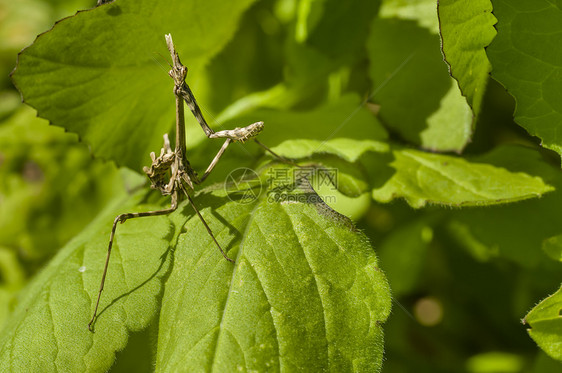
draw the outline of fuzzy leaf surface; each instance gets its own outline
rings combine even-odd
[[[524,322],[530,326],[528,330],[529,334],[533,339],[548,355],[557,360],[562,361],[562,287],[557,292],[545,299],[529,312],[529,314],[525,317]]]
[[[332,368],[339,371],[378,371],[382,362],[382,331],[380,324],[387,317],[390,307],[389,289],[383,274],[377,267],[377,260],[365,237],[353,228],[348,220],[327,207],[311,190],[292,187],[283,182],[269,188],[246,203],[230,202],[202,212],[220,241],[224,243],[229,256],[236,259],[235,266],[224,260],[198,220],[194,218],[186,222],[187,235],[181,235],[176,248],[174,267],[167,283],[162,303],[158,342],[157,371],[172,372],[184,369],[215,371],[305,369],[312,372]],[[210,200],[229,199],[229,193],[217,190],[200,198],[204,206]],[[251,182],[237,192],[241,198],[257,191],[258,184]]]
[[[65,247],[49,265],[27,288],[0,336],[0,367],[2,371],[108,371],[117,352],[127,347],[129,333],[143,330],[159,315],[156,371],[200,370],[216,371],[280,369],[284,366],[324,370],[332,366],[347,372],[357,367],[369,371],[380,371],[383,353],[383,324],[390,311],[390,292],[384,275],[378,268],[376,256],[366,237],[347,219],[325,205],[307,183],[270,177],[276,168],[265,167],[259,171],[260,178],[215,185],[198,193],[195,202],[221,245],[235,261],[234,265],[223,258],[203,225],[188,203],[183,202],[172,215],[131,219],[118,227],[99,313],[94,324],[95,334],[88,331],[87,325],[93,311],[103,267],[112,220],[118,212],[155,210],[159,205],[134,206],[146,195],[144,191],[107,209],[79,236]],[[287,166],[274,166],[290,173]]]

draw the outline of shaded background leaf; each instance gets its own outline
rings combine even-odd
[[[540,138],[542,146],[562,154],[562,137],[557,129],[562,121],[562,102],[560,94],[562,78],[559,72],[562,65],[562,60],[558,52],[562,46],[561,32],[562,28],[562,10],[559,2],[541,0],[532,2],[520,1],[493,0],[494,14],[498,21],[497,25],[498,35],[487,50],[488,56],[493,65],[492,76],[502,84],[516,99],[515,121],[522,126],[532,135]]]
[[[373,84],[373,90],[368,99],[380,106],[379,115],[383,123],[399,134],[401,138],[418,145],[425,149],[440,151],[461,151],[470,139],[472,132],[472,113],[456,84],[448,75],[440,50],[440,41],[434,27],[428,28],[422,27],[410,17],[410,13],[403,14],[402,10],[407,11],[410,7],[408,2],[389,0],[383,2],[381,12],[383,16],[374,20],[367,46],[370,61],[369,74]],[[435,11],[429,13],[414,13],[413,16],[425,24],[437,25],[437,16]],[[433,10],[436,2],[431,1]]]

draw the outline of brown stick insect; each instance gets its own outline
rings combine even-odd
[[[190,194],[195,185],[202,183],[213,169],[228,146],[234,142],[244,142],[255,137],[264,129],[263,121],[253,123],[245,127],[215,132],[208,126],[195,99],[191,90],[185,81],[188,69],[181,62],[174,46],[171,35],[165,35],[167,45],[172,58],[173,64],[169,74],[174,81],[173,91],[176,99],[176,140],[175,149],[172,150],[167,134],[164,135],[164,144],[158,157],[151,153],[152,165],[143,169],[151,181],[151,188],[160,190],[162,194],[171,196],[171,206],[166,209],[152,211],[120,214],[114,220],[110,236],[106,260],[93,316],[88,325],[89,330],[93,332],[92,325],[96,318],[99,304],[105,281],[117,224],[122,223],[129,219],[169,214],[177,209],[179,201],[184,194],[225,259],[234,264],[234,259],[229,258],[216,239],[207,223],[197,208]],[[187,104],[208,138],[226,138],[224,143],[201,177],[194,171],[186,157],[186,147],[184,111],[183,100]],[[257,143],[275,156],[281,158],[264,145],[256,140]]]

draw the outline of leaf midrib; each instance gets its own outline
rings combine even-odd
[[[243,254],[244,250],[244,245],[250,228],[255,218],[257,209],[261,206],[261,204],[267,193],[261,193],[255,206],[251,211],[247,220],[247,224],[244,230],[235,261],[234,268],[232,272],[231,279],[228,292],[227,297],[224,304],[224,308],[220,320],[217,339],[213,353],[213,358],[211,366],[211,371],[214,371],[217,357],[217,351],[220,345],[222,334],[223,336],[223,323],[225,319],[225,315],[227,311],[230,299],[232,293],[231,289],[234,282],[235,277],[237,273],[238,265],[240,259]]]

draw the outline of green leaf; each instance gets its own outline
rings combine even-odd
[[[511,259],[526,268],[537,266],[544,257],[544,253],[539,249],[545,240],[551,237],[562,234],[562,228],[559,223],[558,215],[562,207],[562,176],[557,168],[546,162],[538,151],[518,146],[502,146],[481,157],[476,158],[475,161],[484,162],[499,168],[504,168],[516,174],[534,175],[541,178],[546,183],[555,187],[555,191],[547,194],[541,198],[528,200],[517,203],[496,206],[492,209],[465,209],[451,212],[447,220],[452,227],[451,233],[456,236],[460,245],[466,247],[480,259],[488,259],[498,256]]]
[[[363,48],[369,33],[369,26],[379,7],[380,0],[363,1],[359,0],[351,0],[344,2],[337,0],[305,0],[297,3],[280,2],[277,11],[283,7],[295,7],[294,12],[295,22],[290,24],[286,41],[283,46],[284,56],[283,81],[264,91],[253,93],[239,99],[223,111],[217,118],[221,122],[251,112],[261,107],[288,109],[298,106],[305,107],[320,103],[327,98],[338,97],[341,92],[349,89],[343,81],[336,84],[335,94],[327,93],[331,78],[337,77],[341,71],[350,72],[350,65],[357,64],[363,57]],[[260,61],[264,58],[260,56]]]
[[[427,203],[452,206],[470,206],[499,204],[537,197],[554,189],[551,185],[547,184],[541,177],[519,172],[511,172],[504,168],[497,167],[487,163],[471,162],[462,158],[423,152],[411,149],[403,149],[397,148],[389,154],[390,159],[379,158],[370,166],[370,172],[373,177],[373,198],[381,202],[388,202],[393,199],[402,197],[414,208],[424,207]]]
[[[480,109],[491,67],[484,48],[488,46],[496,35],[496,31],[493,26],[497,20],[492,14],[492,5],[490,0],[439,0],[438,9],[443,54],[450,68],[450,73],[458,82],[460,88],[472,108],[475,118],[480,113]]]
[[[371,33],[367,46],[370,62],[369,73],[373,86],[373,92],[370,99],[380,106],[379,117],[383,123],[391,128],[406,140],[430,150],[443,151],[461,151],[471,138],[473,117],[472,112],[456,83],[449,75],[441,53],[439,37],[430,30],[420,27],[416,22],[396,17],[403,16],[396,10],[389,15],[399,14],[390,18],[376,18],[371,26]],[[381,10],[382,15],[388,14],[387,7],[394,3],[386,1]],[[437,16],[435,12],[431,16],[433,21],[437,23]]]
[[[120,0],[76,15],[58,22],[52,30],[39,36],[35,43],[21,53],[13,79],[23,95],[25,102],[37,109],[40,116],[79,135],[92,146],[94,154],[137,170],[149,162],[148,153],[160,148],[162,134],[170,130],[174,119],[173,83],[158,59],[158,54],[168,56],[164,39],[164,33],[171,33],[184,64],[196,71],[223,47],[235,31],[239,17],[253,0],[222,1],[214,0],[185,1],[171,0],[158,6],[151,0]]]
[[[226,242],[229,255],[237,259],[234,267],[223,259],[197,219],[188,220],[186,228],[191,234],[181,236],[175,254],[175,265],[166,286],[160,319],[157,371],[176,371],[186,366],[194,370],[235,371],[239,369],[260,371],[285,369],[324,370],[332,367],[339,371],[379,371],[382,358],[382,336],[379,324],[387,318],[390,301],[387,284],[377,265],[376,259],[364,236],[354,229],[346,219],[326,207],[314,193],[273,181],[268,192],[245,204],[230,202],[216,208],[213,214],[229,224],[224,225],[214,217],[208,221],[220,242]],[[229,194],[218,190],[201,198],[201,205],[208,199],[227,199]]]
[[[367,212],[372,200],[368,183],[368,178],[361,164],[357,163],[352,163],[330,154],[315,156],[303,161],[299,162],[300,167],[298,171],[297,175],[308,175],[312,187],[315,191],[331,208],[355,221],[357,221]]]
[[[143,330],[159,312],[157,370],[172,371],[179,369],[230,371],[238,368],[263,370],[283,367],[379,371],[382,362],[383,350],[382,324],[390,312],[390,292],[383,273],[378,269],[376,257],[366,238],[349,220],[330,209],[306,183],[269,177],[276,168],[291,171],[285,165],[260,169],[260,178],[206,189],[196,196],[195,201],[219,242],[236,262],[235,266],[223,259],[199,218],[185,201],[172,215],[131,220],[119,225],[94,333],[86,329],[98,291],[112,218],[119,211],[127,211],[143,197],[144,192],[103,212],[88,229],[70,243],[28,287],[0,337],[0,370],[75,371],[106,371],[111,365],[116,352],[125,348],[129,332]],[[132,209],[145,211],[159,206],[142,205]],[[159,296],[164,280],[166,289],[160,302]]]
[[[528,333],[533,339],[548,355],[557,360],[562,361],[562,286],[557,292],[545,299],[530,311],[524,319],[524,323],[530,326]]]
[[[308,157],[313,154],[324,153],[334,154],[350,162],[356,161],[369,152],[376,152],[361,160],[366,166],[367,172],[371,177],[371,185],[374,199],[380,202],[388,202],[396,198],[404,198],[413,208],[420,208],[428,203],[452,206],[492,205],[539,197],[555,189],[543,179],[548,175],[541,172],[541,176],[534,176],[533,167],[541,166],[541,161],[535,159],[531,160],[532,165],[523,172],[511,172],[503,163],[500,167],[493,165],[494,155],[485,158],[481,161],[471,161],[458,157],[430,153],[397,147],[391,148],[386,143],[368,140],[336,139],[321,143],[310,140],[300,140],[288,141],[273,149],[284,156],[298,155],[294,158]],[[495,161],[503,161],[506,155],[499,151],[495,156]],[[516,155],[507,153],[510,159]]]
[[[273,149],[278,154],[285,157],[297,159],[309,157],[315,154],[327,153],[336,155],[349,162],[356,162],[365,152],[372,151],[382,153],[388,152],[390,147],[387,143],[373,140],[362,140],[346,138],[336,138],[325,141],[300,139],[285,141]]]
[[[367,211],[371,203],[370,188],[366,172],[360,163],[348,161],[332,154],[345,154],[338,149],[345,149],[345,146],[340,147],[341,143],[345,144],[347,139],[333,139],[323,144],[314,140],[288,140],[273,150],[278,154],[302,155],[304,159],[300,160],[298,174],[309,176],[312,187],[331,208],[355,221],[359,220]],[[365,144],[365,152],[369,149],[369,144]],[[382,143],[372,142],[378,145],[387,145]],[[325,152],[325,154],[318,155],[316,154]],[[290,151],[294,147],[295,151]]]
[[[27,287],[21,296],[16,309],[7,322],[0,337],[0,371],[107,371],[112,364],[115,352],[126,347],[128,330],[140,330],[146,327],[157,311],[157,297],[161,289],[161,281],[170,263],[169,246],[172,230],[168,219],[162,216],[151,219],[134,219],[119,227],[100,307],[99,316],[95,324],[96,333],[90,333],[87,325],[92,313],[103,269],[111,222],[118,211],[129,211],[146,192],[142,192],[125,201],[119,200],[99,215],[89,227],[69,243]],[[140,206],[139,210],[148,210],[157,206]]]
[[[558,130],[562,123],[562,76],[560,72],[562,60],[558,51],[562,48],[562,11],[560,3],[546,0],[527,1],[523,0],[493,0],[494,14],[498,20],[496,27],[499,33],[486,51],[493,67],[492,76],[502,84],[516,99],[515,121],[523,127],[532,135],[540,138],[543,146],[562,154],[562,133]]]
[[[349,59],[355,57],[364,44],[369,32],[369,26],[380,5],[380,0],[374,0],[369,1],[357,0],[342,1],[334,0],[312,1],[308,0],[303,2],[310,4],[311,12],[301,12],[301,24],[297,24],[297,40],[304,41],[309,45],[319,50],[328,57]],[[301,5],[301,9],[306,7]]]

